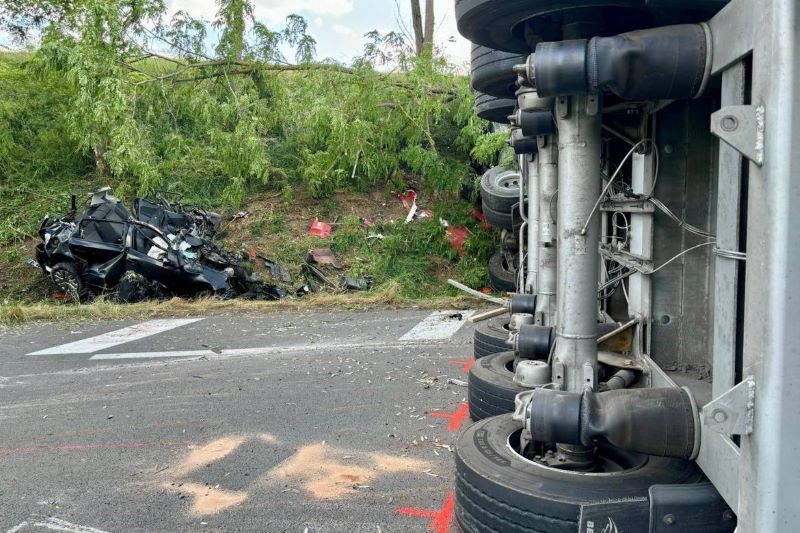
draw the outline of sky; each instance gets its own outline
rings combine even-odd
[[[410,1],[404,0],[253,0],[255,7],[255,17],[273,29],[282,28],[286,15],[299,14],[309,22],[309,32],[317,41],[317,59],[329,58],[346,63],[362,53],[365,33],[376,29],[383,33],[400,30],[400,20],[410,32]],[[434,0],[434,10],[436,21],[435,37],[436,44],[453,64],[465,68],[469,64],[470,44],[457,32],[454,14],[454,0]],[[180,10],[184,10],[196,18],[213,19],[217,9],[215,0],[166,0],[169,16]]]

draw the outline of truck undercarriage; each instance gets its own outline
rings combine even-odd
[[[798,7],[791,0],[675,1],[605,0],[538,1],[456,0],[459,31],[474,43],[472,78],[479,116],[510,125],[509,141],[517,157],[520,177],[515,213],[519,246],[517,288],[505,313],[476,330],[476,362],[470,374],[469,408],[475,424],[460,436],[456,460],[456,517],[463,531],[631,532],[790,531],[800,512],[792,502],[800,475],[798,454],[800,381],[800,333],[791,325],[800,310],[799,235],[791,214],[800,206],[800,184],[794,175],[800,163],[792,148],[800,132],[796,88]]]

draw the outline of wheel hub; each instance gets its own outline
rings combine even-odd
[[[523,460],[541,467],[594,475],[610,475],[639,468],[646,463],[648,459],[646,455],[627,452],[611,446],[599,446],[593,449],[583,449],[581,454],[574,450],[566,450],[563,446],[531,440],[525,437],[523,428],[510,434],[508,442],[509,448]]]

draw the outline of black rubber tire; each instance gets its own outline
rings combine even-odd
[[[533,52],[537,43],[543,40],[553,41],[562,39],[561,27],[564,22],[562,15],[567,12],[592,11],[591,18],[597,20],[597,33],[609,35],[653,24],[653,14],[648,12],[646,0],[455,0],[455,14],[459,33],[473,43],[501,51],[520,54]]]
[[[487,417],[514,412],[515,398],[517,394],[528,389],[513,382],[514,373],[511,369],[515,358],[514,351],[505,351],[480,358],[471,368],[468,379],[468,400],[470,415],[473,420],[479,420]]]
[[[514,264],[509,264],[509,259],[505,257],[501,249],[489,259],[488,266],[488,270],[491,288],[498,292],[516,292],[516,287],[517,271]]]
[[[515,99],[517,75],[513,70],[514,66],[525,62],[525,55],[512,54],[473,44],[471,52],[471,86],[476,91],[500,98]]]
[[[516,107],[517,103],[516,99],[500,98],[478,92],[475,101],[475,111],[478,117],[493,122],[503,124],[509,124],[508,116],[512,114]]]
[[[473,337],[474,355],[476,359],[497,353],[508,351],[511,346],[505,343],[510,334],[508,327],[511,318],[505,314],[500,316],[478,322],[475,326]]]
[[[512,231],[519,227],[522,221],[517,209],[512,212],[498,212],[483,204],[483,200],[481,200],[481,210],[487,222],[496,228]]]
[[[80,303],[87,301],[90,295],[83,278],[75,264],[66,262],[60,262],[53,266],[50,272],[51,279],[58,289],[67,294]]]
[[[495,167],[481,176],[481,196],[483,205],[496,212],[503,213],[511,213],[515,205],[520,204],[520,189],[522,177],[519,172],[512,170],[495,171]]]
[[[606,502],[647,501],[649,487],[655,484],[685,484],[699,482],[703,474],[692,462],[679,459],[639,456],[644,461],[640,466],[614,474],[602,475],[589,475],[544,467],[520,456],[509,446],[510,438],[516,434],[521,426],[508,415],[484,419],[468,427],[459,437],[456,444],[455,518],[464,533],[573,533],[584,530],[579,523],[582,507]],[[618,513],[626,512],[625,506],[615,505],[609,516],[620,522]],[[647,531],[646,519],[641,530]]]

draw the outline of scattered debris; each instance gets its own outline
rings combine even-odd
[[[460,226],[456,227],[447,227],[446,232],[447,236],[452,247],[458,251],[459,255],[463,255],[464,251],[464,243],[466,239],[470,234],[470,231],[465,227]]]
[[[332,225],[324,222],[318,221],[320,220],[315,216],[308,231],[309,235],[315,235],[324,238],[330,237],[332,232]]]
[[[322,282],[330,287],[334,288],[338,287],[320,270],[307,262],[302,265],[302,271],[304,276],[308,279],[312,278]],[[310,292],[316,292],[317,289],[315,289],[312,284]]]
[[[424,218],[430,218],[434,215],[429,209],[419,209],[416,202],[417,194],[413,189],[409,189],[406,193],[399,195],[399,199],[408,213],[404,223],[407,224],[414,220]]]
[[[452,378],[448,378],[446,382],[447,384],[451,384],[456,385],[462,387],[467,387],[468,383],[465,381],[458,379]]]
[[[230,218],[231,220],[244,219],[248,218],[251,214],[249,211],[240,211],[236,213],[231,215]]]
[[[374,280],[371,278],[355,278],[344,276],[340,280],[340,289],[347,291],[364,291],[371,290],[374,285]]]
[[[276,262],[261,255],[257,255],[256,258],[261,259],[264,264],[270,271],[272,276],[276,279],[281,281],[285,283],[292,283],[292,277],[288,270]]]
[[[343,269],[344,267],[338,260],[330,248],[317,248],[309,250],[306,259],[306,263],[328,264],[337,269]]]

